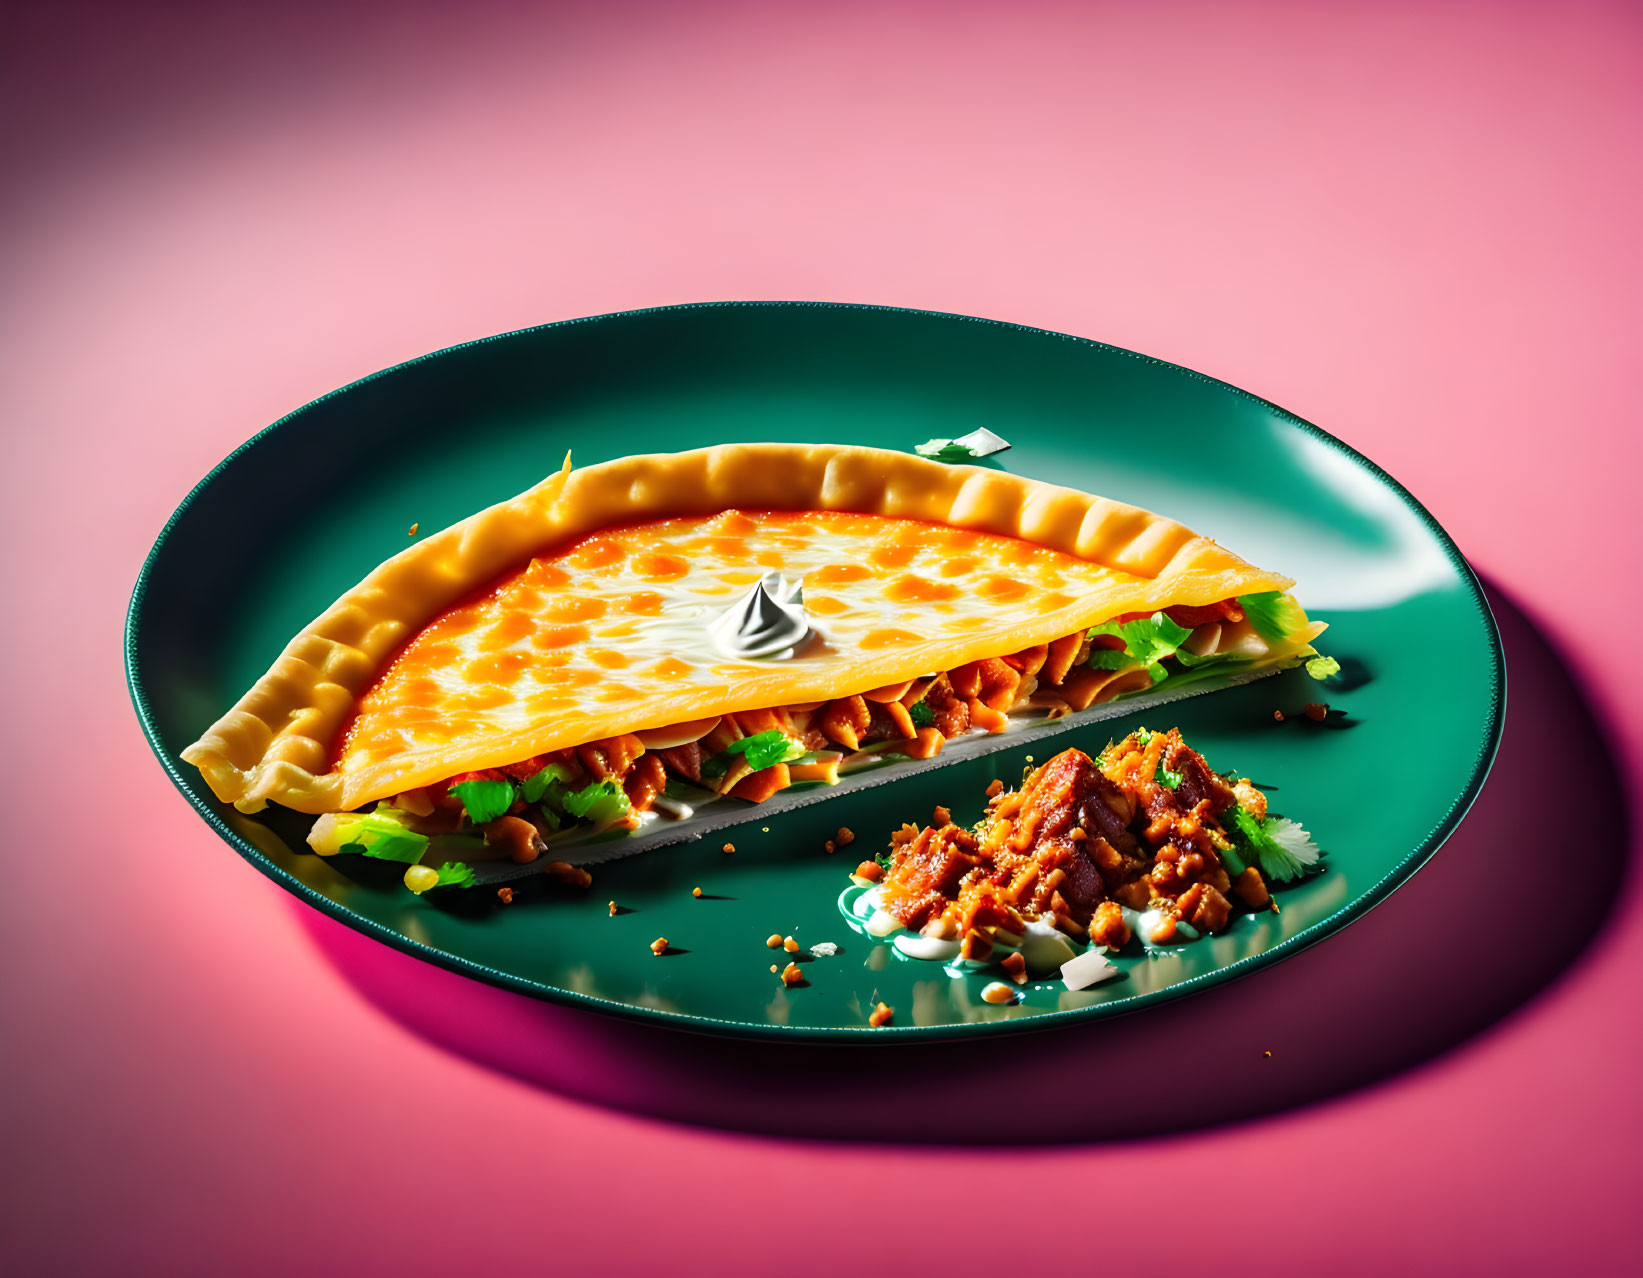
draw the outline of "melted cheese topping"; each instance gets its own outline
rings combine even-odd
[[[462,770],[500,765],[619,732],[645,730],[711,714],[850,695],[987,656],[1011,653],[1129,609],[1158,606],[1152,581],[1023,540],[909,519],[840,512],[733,512],[601,530],[544,556],[435,620],[409,642],[362,698],[336,752],[335,767],[346,775],[392,769],[395,789],[427,784]],[[805,607],[817,635],[792,658],[775,661],[729,660],[712,645],[708,626],[771,567],[803,582]],[[384,788],[356,775],[362,788]]]

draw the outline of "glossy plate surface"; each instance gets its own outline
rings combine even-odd
[[[432,962],[533,996],[705,1031],[799,1037],[992,1033],[1118,1013],[1205,987],[1289,955],[1355,919],[1417,870],[1457,824],[1485,779],[1499,736],[1506,681],[1497,631],[1470,569],[1432,517],[1377,467],[1319,429],[1231,386],[1131,352],[1040,330],[929,312],[801,303],[728,303],[634,312],[545,326],[450,349],[365,379],[296,411],[240,448],[192,491],[157,540],[134,594],[127,632],[128,677],[141,722],[168,773],[216,831],[265,875],[350,926]],[[536,883],[503,907],[489,891],[411,896],[394,866],[306,853],[307,818],[273,809],[249,818],[221,805],[177,754],[263,673],[288,639],[381,560],[405,547],[410,524],[430,532],[530,486],[574,450],[576,463],[732,441],[799,439],[902,448],[984,426],[1015,444],[992,461],[1006,470],[1142,505],[1176,518],[1256,563],[1297,578],[1296,596],[1331,628],[1318,645],[1343,663],[1343,677],[1322,686],[1296,670],[764,820],[755,808],[739,828],[597,868],[589,893]],[[1328,872],[1280,893],[1281,913],[1240,918],[1230,931],[1156,956],[1120,956],[1121,978],[1083,992],[1040,981],[1013,1007],[982,1003],[983,974],[957,979],[849,930],[835,906],[849,869],[904,821],[923,824],[938,803],[973,822],[995,775],[1013,784],[1027,760],[1073,744],[1092,751],[1139,723],[1179,727],[1212,764],[1268,785],[1273,810],[1302,821],[1326,851]],[[770,972],[772,932],[841,949],[803,965],[808,983],[786,990]],[[896,1009],[891,1027],[866,1030],[866,1012],[881,999]],[[1336,711],[1321,725],[1301,717],[1302,704],[1321,699]],[[844,825],[857,841],[831,857],[822,847]],[[675,950],[659,959],[648,946],[661,935]]]

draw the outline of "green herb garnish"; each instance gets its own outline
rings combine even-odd
[[[1182,784],[1184,778],[1183,773],[1167,769],[1161,757],[1155,770],[1154,780],[1166,789],[1173,790],[1177,788]]]
[[[772,729],[738,739],[727,746],[723,754],[730,756],[740,756],[745,759],[752,771],[761,771],[777,764],[797,761],[807,753],[803,746],[793,741],[778,729]]]
[[[513,782],[506,779],[493,780],[476,779],[454,784],[449,790],[461,801],[471,822],[476,825],[483,825],[507,813],[515,800],[516,792]]]
[[[913,704],[909,709],[909,715],[915,727],[924,728],[933,726],[935,722],[935,712],[922,700]]]
[[[469,887],[473,884],[475,877],[473,869],[464,862],[447,862],[439,866],[437,886]]]
[[[1296,823],[1283,818],[1269,817],[1260,821],[1240,805],[1235,805],[1226,811],[1242,848],[1254,854],[1267,878],[1274,881],[1285,882],[1301,878],[1318,862],[1321,852],[1304,829]]]
[[[1088,663],[1099,669],[1118,670],[1134,665],[1153,666],[1164,658],[1173,654],[1191,633],[1190,629],[1180,626],[1161,611],[1149,617],[1126,622],[1105,622],[1091,628],[1089,634],[1092,638],[1103,635],[1116,636],[1124,641],[1124,649],[1097,647],[1092,649]]]

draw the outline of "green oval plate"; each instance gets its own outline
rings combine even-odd
[[[163,529],[135,587],[125,641],[129,684],[145,733],[174,782],[230,846],[293,894],[363,933],[454,971],[553,1001],[700,1030],[797,1038],[947,1036],[1044,1026],[1125,1012],[1204,988],[1291,955],[1359,917],[1413,873],[1456,827],[1484,780],[1499,738],[1505,683],[1498,633],[1471,570],[1444,531],[1396,482],[1336,439],[1255,396],[1173,365],[1068,335],[952,315],[826,303],[724,303],[645,310],[548,325],[452,348],[374,375],[305,406],[257,435],[200,482]],[[288,639],[377,563],[406,546],[409,525],[435,530],[531,485],[574,450],[579,465],[633,453],[775,438],[902,448],[986,426],[1015,444],[995,460],[1008,470],[1139,504],[1180,519],[1253,561],[1296,577],[1299,599],[1332,628],[1320,642],[1345,668],[1327,687],[1296,671],[1173,704],[1149,715],[1153,727],[1177,724],[1213,763],[1270,785],[1273,808],[1304,822],[1327,853],[1327,872],[1281,893],[1281,912],[1241,918],[1228,932],[1156,956],[1120,958],[1121,977],[1076,994],[1053,980],[1030,985],[1014,1007],[981,1002],[982,975],[957,979],[849,930],[835,906],[849,868],[905,820],[923,823],[938,802],[973,821],[992,778],[1018,779],[1029,751],[1099,746],[1140,722],[1136,714],[772,818],[753,810],[736,829],[597,868],[591,892],[535,883],[506,908],[488,890],[418,898],[403,890],[396,867],[320,860],[302,842],[309,819],[275,809],[249,818],[221,805],[177,754],[263,673]],[[785,990],[770,971],[769,933],[840,945],[840,953],[805,964],[806,984]],[[896,1009],[892,1027],[867,1031],[865,1014],[881,999]],[[829,857],[822,846],[840,825],[858,834],[850,850]],[[1300,717],[1302,704],[1324,698],[1336,711],[1321,725]],[[648,946],[660,934],[676,951],[657,959]]]

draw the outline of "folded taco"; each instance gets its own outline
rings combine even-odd
[[[641,836],[673,816],[681,834],[698,832],[710,804],[722,825],[752,804],[801,788],[813,796],[835,791],[864,769],[883,779],[970,741],[1136,697],[1179,694],[1298,664],[1322,630],[1288,594],[1291,579],[1258,568],[1178,523],[1132,506],[1000,472],[857,446],[735,443],[683,453],[636,456],[554,474],[535,488],[420,541],[380,566],[293,639],[268,673],[185,753],[220,799],[250,813],[271,802],[324,817],[311,840],[320,851],[397,847],[400,860],[440,830],[474,831],[518,862],[592,834]]]

